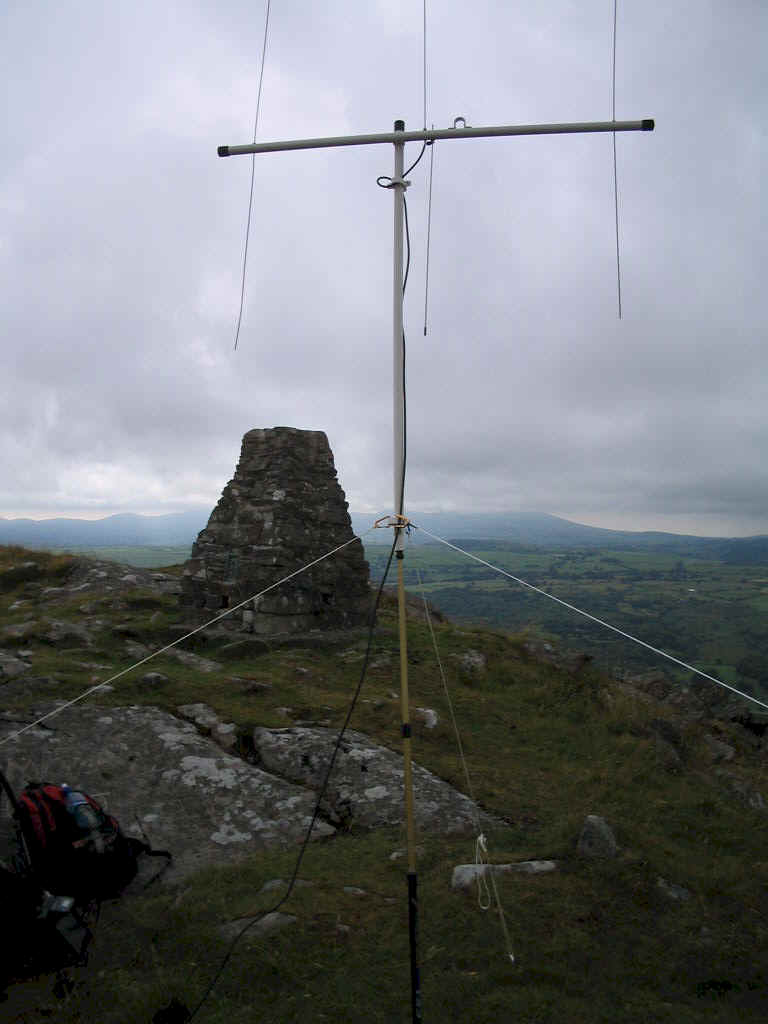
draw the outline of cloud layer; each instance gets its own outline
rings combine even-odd
[[[244,321],[238,351],[233,349],[250,170],[250,158],[216,159],[217,144],[247,142],[253,132],[264,10],[227,1],[215,4],[9,5],[0,17],[7,87],[0,184],[0,264],[5,371],[0,378],[0,516],[98,515],[118,511],[160,512],[215,501],[232,471],[246,429],[281,424],[327,430],[352,507],[385,512],[391,505],[391,198],[374,180],[392,171],[390,147],[267,155],[257,159]],[[413,171],[408,192],[413,259],[406,304],[408,336],[408,495],[410,508],[484,510],[535,507],[601,525],[732,534],[768,532],[766,293],[764,71],[765,6],[745,1],[737,4],[621,5],[617,69],[617,118],[656,117],[656,132],[618,136],[624,319],[617,320],[611,136],[462,141],[435,146],[429,333],[422,337],[428,160]],[[609,119],[612,9],[570,4],[446,3],[429,5],[427,120],[442,128],[462,114],[471,125]],[[389,130],[396,116],[419,128],[423,119],[421,11],[412,4],[337,0],[323,5],[273,4],[259,134],[264,139]]]

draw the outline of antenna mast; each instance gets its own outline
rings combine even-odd
[[[389,524],[396,532],[395,548],[398,567],[398,614],[400,634],[401,708],[404,766],[404,778],[408,864],[408,902],[412,1019],[415,1024],[420,1024],[422,1017],[417,945],[418,902],[415,854],[415,834],[407,664],[407,641],[403,574],[405,517],[404,508],[404,410],[403,365],[403,256],[404,192],[409,183],[403,179],[405,143],[413,141],[429,142],[473,138],[563,134],[612,133],[628,131],[653,131],[654,120],[594,122],[534,125],[467,127],[463,118],[456,118],[453,129],[406,131],[404,121],[395,121],[393,133],[387,133],[282,141],[218,147],[219,157],[307,149],[328,148],[391,143],[394,147],[394,173],[389,183],[394,199],[393,295],[393,447],[394,513]]]

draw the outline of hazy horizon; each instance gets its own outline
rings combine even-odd
[[[431,515],[449,518],[453,516],[460,517],[496,517],[528,515],[551,515],[569,522],[602,529],[634,533],[656,532],[712,538],[741,538],[765,536],[766,532],[757,531],[750,533],[706,532],[702,530],[675,529],[670,526],[667,517],[657,517],[647,520],[647,526],[628,526],[623,524],[620,518],[596,517],[577,518],[572,515],[538,509],[517,510],[439,509],[408,510],[415,523],[420,515]],[[87,522],[95,522],[121,515],[136,515],[149,518],[173,515],[198,513],[202,517],[208,516],[215,506],[215,502],[210,506],[202,504],[150,512],[125,509],[97,513],[90,510],[81,514],[34,515],[0,516],[0,520],[10,521],[19,520],[42,522],[60,519],[69,519]],[[387,512],[373,513],[367,510],[350,508],[350,514],[359,517],[370,515],[372,523],[379,516]]]

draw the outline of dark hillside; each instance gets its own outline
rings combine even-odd
[[[478,909],[476,892],[451,888],[453,868],[474,862],[474,836],[439,837],[420,830],[421,955],[425,1020],[496,1024],[503,1020],[689,1024],[763,1021],[768,1011],[768,876],[764,738],[708,695],[652,678],[621,683],[520,635],[442,622],[435,630],[477,800],[499,823],[487,832],[493,863],[555,862],[553,871],[500,873],[498,881],[517,960],[513,967],[505,955],[497,918]],[[364,828],[352,819],[332,837],[312,844],[299,875],[304,882],[284,909],[296,920],[268,936],[253,928],[241,942],[198,1020],[222,1024],[323,1021],[390,1022],[408,1020],[408,958],[402,828]],[[213,862],[195,874],[104,905],[89,966],[69,971],[74,986],[64,999],[55,997],[52,976],[18,978],[9,988],[5,1020],[114,1023],[147,1021],[173,997],[193,1007],[224,955],[233,924],[274,904],[273,880],[291,877],[296,848],[255,851],[235,865]],[[186,630],[176,602],[177,570],[150,571],[0,548],[0,675],[4,733],[29,721],[40,701],[65,700],[134,663],[140,650],[155,651]],[[359,675],[366,637],[361,631],[325,638],[309,635],[279,646],[204,633],[184,643],[183,661],[168,652],[98,696],[106,721],[122,707],[152,705],[175,716],[180,706],[203,701],[218,720],[235,724],[239,755],[248,758],[255,726],[270,729],[303,723],[339,726]],[[415,761],[460,789],[465,785],[429,632],[415,604],[409,614],[409,649]],[[352,728],[395,750],[399,749],[398,666],[395,613],[389,598],[381,612],[375,650]],[[617,842],[601,856],[586,856],[576,845],[588,815],[603,817]],[[50,722],[51,742],[76,714],[76,706]],[[83,751],[83,771],[99,760],[96,748]],[[118,770],[102,788],[115,793],[122,783]],[[3,762],[15,756],[9,743],[0,747]],[[143,678],[150,669],[164,677],[151,685]],[[419,709],[436,712],[433,728]]]

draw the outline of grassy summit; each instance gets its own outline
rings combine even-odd
[[[435,623],[439,646],[478,801],[505,823],[488,836],[494,862],[553,859],[559,870],[547,875],[506,875],[498,880],[518,963],[507,962],[497,919],[478,910],[476,894],[455,892],[450,885],[453,866],[474,860],[474,837],[447,840],[420,834],[421,958],[425,1021],[488,1022],[763,1021],[768,1009],[768,866],[765,811],[757,797],[765,786],[766,755],[761,739],[730,721],[697,719],[684,706],[656,700],[585,667],[570,671],[541,658],[531,637]],[[353,828],[309,849],[299,877],[313,884],[297,890],[285,909],[297,923],[269,936],[247,934],[198,1019],[205,1022],[405,1021],[409,1019],[407,914],[404,861],[389,857],[405,845],[401,828],[364,832]],[[296,851],[259,854],[239,867],[210,867],[179,887],[159,887],[104,907],[89,966],[72,972],[76,987],[64,1001],[54,998],[50,977],[21,981],[9,991],[6,1020],[116,1023],[146,1021],[173,996],[194,1007],[227,949],[221,926],[274,904],[281,891],[260,893],[265,881],[290,878]],[[77,592],[69,589],[84,560],[0,548],[0,650],[29,661],[30,670],[3,681],[4,706],[19,722],[41,698],[67,699],[132,663],[129,643],[155,650],[185,631],[174,595],[147,583],[140,572],[113,566],[101,583]],[[289,646],[223,650],[232,639],[199,635],[184,648],[226,665],[223,673],[205,673],[164,654],[98,697],[99,704],[152,703],[174,713],[179,705],[202,700],[240,728],[243,752],[253,725],[280,727],[297,720],[341,722],[359,674],[366,636],[359,630],[322,647],[309,640]],[[408,624],[411,695],[414,707],[435,709],[440,723],[431,730],[414,715],[414,758],[461,790],[465,786],[428,631],[414,607]],[[394,610],[388,599],[381,611],[372,664],[351,726],[397,750],[399,738],[397,637]],[[576,841],[587,814],[601,814],[613,828],[621,850],[615,859],[592,861],[577,856]],[[143,671],[162,671],[169,683],[152,693],[140,682]],[[69,640],[51,640],[51,621],[73,625]],[[92,640],[78,646],[77,627],[88,629]]]

